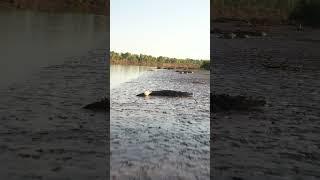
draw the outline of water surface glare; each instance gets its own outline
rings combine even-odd
[[[110,68],[110,87],[111,89],[116,87],[120,85],[120,84],[130,80],[136,78],[141,75],[148,70],[152,69],[150,67],[142,66],[134,66],[116,65],[111,65]]]

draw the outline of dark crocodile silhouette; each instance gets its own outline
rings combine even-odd
[[[109,99],[107,98],[103,98],[102,100],[89,104],[83,107],[84,109],[88,109],[94,111],[109,111],[110,104],[109,103]]]
[[[176,70],[178,71],[174,71],[180,73],[180,74],[184,74],[195,73],[193,71],[183,70]]]
[[[192,97],[193,95],[192,93],[179,91],[169,90],[160,90],[158,91],[153,91],[148,95],[151,96],[158,96],[175,97]],[[143,97],[147,96],[143,93],[139,94],[137,96]]]
[[[231,96],[226,94],[210,94],[211,107],[211,111],[215,112],[232,111],[244,111],[255,110],[259,107],[265,106],[266,102],[264,99],[254,99],[250,97],[241,96],[239,95],[235,96]]]

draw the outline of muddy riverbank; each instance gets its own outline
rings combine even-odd
[[[179,73],[174,70],[162,70],[147,71],[137,78],[126,82],[115,88],[111,89],[111,105],[110,114],[111,118],[110,127],[111,132],[110,136],[111,150],[111,178],[124,180],[127,179],[191,179],[198,179],[205,180],[209,179],[210,159],[209,142],[210,133],[209,128],[210,120],[209,95],[210,91],[209,76],[209,71],[198,71],[192,74],[183,74]],[[146,89],[155,90],[167,89],[192,92],[194,97],[177,98],[167,97],[140,97],[135,96]]]
[[[86,56],[70,58],[60,65],[52,65],[41,69],[41,71],[36,73],[24,83],[14,84],[0,92],[0,130],[1,134],[0,147],[0,158],[1,162],[0,175],[1,179],[27,179],[107,179],[107,168],[109,164],[106,159],[108,155],[106,150],[109,131],[109,123],[108,116],[104,113],[95,113],[89,110],[82,109],[83,106],[96,100],[98,100],[106,94],[108,88],[106,88],[107,76],[107,66],[103,60],[104,52],[100,50],[96,50],[88,53]]]
[[[218,94],[242,95],[253,97],[264,97],[267,104],[260,111],[238,111],[211,113],[211,152],[213,156],[213,162],[211,172],[214,179],[316,179],[320,178],[320,150],[319,138],[320,118],[319,108],[320,98],[320,60],[320,54],[319,49],[320,43],[320,30],[307,28],[302,32],[296,31],[296,27],[288,26],[274,26],[272,27],[263,27],[267,33],[267,37],[255,37],[244,39],[227,39],[217,38],[216,34],[211,34],[211,55],[214,63],[211,78],[212,89]],[[235,29],[241,27],[222,23],[217,23],[213,26],[224,29],[231,28]]]

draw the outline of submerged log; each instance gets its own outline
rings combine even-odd
[[[170,90],[161,90],[157,91],[153,91],[147,96],[160,96],[175,97],[190,97],[194,94],[187,92],[176,91]],[[141,93],[141,94],[136,95],[142,97],[146,96],[146,94],[145,93]]]
[[[109,99],[107,98],[103,98],[103,99],[97,102],[92,103],[87,105],[82,108],[87,109],[94,111],[108,111],[110,106],[109,101]]]

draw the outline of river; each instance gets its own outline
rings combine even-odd
[[[33,73],[38,71],[43,67],[53,65],[61,64],[68,58],[76,56],[86,55],[89,50],[107,46],[107,33],[106,18],[102,16],[84,14],[64,13],[60,14],[19,10],[7,10],[1,9],[0,14],[0,21],[3,25],[0,29],[0,47],[1,51],[0,56],[0,89],[5,88],[11,84],[22,82],[29,78]]]
[[[117,65],[111,65],[110,68],[110,87],[111,89],[116,87],[125,82],[138,77],[144,73],[145,72],[151,69],[150,67],[142,66],[135,66]]]

